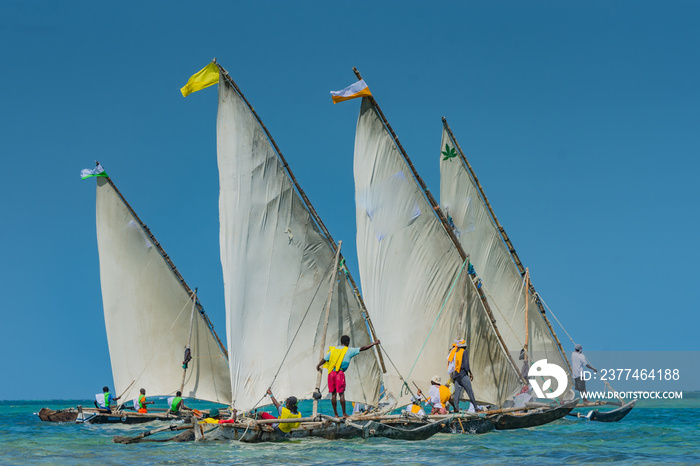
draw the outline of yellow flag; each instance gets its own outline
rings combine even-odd
[[[181,88],[181,92],[184,97],[192,93],[218,83],[219,79],[219,70],[216,64],[212,62],[204,68],[190,77],[186,85]]]

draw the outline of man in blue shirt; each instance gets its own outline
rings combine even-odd
[[[347,369],[352,358],[356,356],[362,351],[369,349],[374,346],[380,344],[379,340],[359,348],[353,347],[349,347],[350,337],[344,334],[340,339],[341,346],[335,347],[330,347],[328,352],[324,358],[317,364],[317,370],[321,371],[323,366],[328,369],[328,385],[329,391],[332,395],[331,400],[334,411],[336,417],[338,417],[337,406],[337,394],[340,394],[340,399],[343,417],[347,417],[345,399],[344,395],[346,386],[344,373]],[[321,391],[317,386],[317,391]]]
[[[99,412],[107,413],[111,413],[110,403],[113,401],[119,400],[120,397],[112,397],[107,386],[103,387],[103,393],[97,394],[95,396],[96,399],[95,404],[96,408],[98,408]]]

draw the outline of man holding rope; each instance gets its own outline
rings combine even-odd
[[[335,347],[329,347],[329,350],[325,357],[317,364],[317,371],[321,371],[323,366],[328,369],[328,387],[329,391],[332,395],[331,400],[335,416],[338,417],[337,404],[337,394],[340,394],[340,399],[343,417],[349,417],[346,413],[345,394],[346,383],[344,374],[347,369],[352,358],[356,356],[361,352],[369,349],[376,345],[380,344],[379,340],[359,348],[349,347],[350,341],[350,336],[344,335],[340,339],[341,346]]]

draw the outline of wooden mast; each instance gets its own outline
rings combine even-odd
[[[194,318],[196,298],[197,289],[195,289],[194,292],[189,331],[188,340],[185,351],[185,357],[183,360],[183,372],[181,384],[180,388],[180,392],[184,392],[185,379],[189,360],[186,358],[191,357],[190,347],[192,334],[193,330]]]
[[[525,352],[525,359],[527,362],[527,355],[529,340],[529,318],[528,314],[529,308],[529,298],[528,294],[529,290],[529,271],[526,267],[525,279],[526,283],[525,290],[525,342],[524,346]]]
[[[410,169],[414,178],[418,183],[426,198],[432,207],[436,215],[440,220],[444,230],[452,241],[459,253],[462,261],[468,261],[468,256],[464,250],[451,227],[449,226],[447,218],[422,179],[418,173],[409,157],[375,99],[371,95],[365,98],[368,98],[377,112],[386,128]],[[521,379],[522,379],[516,363],[508,349],[497,327],[495,318],[486,299],[486,295],[475,286],[488,317],[499,341],[514,369]],[[360,72],[353,66],[353,70],[358,80],[362,80]]]
[[[230,75],[221,65],[214,60],[226,82],[231,85],[245,103],[265,133],[268,139],[274,148],[286,172],[305,205],[312,218],[322,232],[326,237],[334,252],[335,252],[338,246],[303,190],[297,181],[281,151],[270,133],[254,109]],[[363,312],[371,334],[370,337],[373,342],[377,340],[376,333],[363,299],[355,282],[348,269],[347,276],[352,286]],[[386,374],[386,369],[381,351],[376,351],[382,371]]]
[[[504,228],[500,223],[475,173],[449,126],[445,117],[442,117],[443,124],[450,138],[459,152],[460,158],[467,168],[472,178],[480,193],[481,197],[487,208],[501,236],[509,251],[509,252],[521,275],[525,275],[526,269],[522,263],[510,239],[506,233]],[[571,367],[564,351],[562,345],[547,316],[540,299],[535,299],[537,306],[557,344],[563,358],[571,373]],[[528,288],[534,297],[536,294],[536,290],[530,281]]]
[[[109,176],[104,177],[107,181],[149,238],[158,251],[188,294],[193,300],[199,313],[217,342],[222,353],[228,361],[228,353],[215,331],[213,326],[196,295],[190,288],[172,261],[145,223],[143,223],[136,213],[118,189]]]
[[[335,281],[335,276],[338,271],[338,266],[340,255],[340,250],[342,245],[342,241],[339,241],[335,257],[334,266],[332,271],[327,301],[326,303],[324,324],[320,344],[320,359],[323,359],[325,354],[325,345],[326,341],[328,324],[329,320],[333,289]],[[322,371],[318,371],[317,375],[316,388],[317,392],[320,392],[320,387],[322,379]],[[313,405],[313,416],[316,416],[318,409],[318,400],[314,398]]]

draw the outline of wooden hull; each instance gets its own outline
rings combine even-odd
[[[381,421],[367,420],[353,421],[349,420],[344,423],[326,422],[314,422],[306,423],[286,434],[269,426],[237,424],[225,425],[219,425],[218,428],[205,435],[205,438],[215,440],[220,439],[235,440],[248,443],[271,442],[277,442],[300,438],[317,437],[332,440],[358,438],[371,438],[375,437],[402,440],[424,440],[437,433],[444,431],[449,423],[448,420],[429,422],[394,420]]]
[[[164,420],[169,421],[178,419],[175,417],[168,417],[167,415],[157,414],[124,413],[114,413],[110,414],[102,413],[85,413],[82,422],[90,424],[125,424],[129,425],[134,424],[140,424],[160,420]],[[81,422],[79,417],[76,422]]]
[[[368,421],[367,425],[363,428],[363,438],[378,437],[400,440],[407,440],[411,441],[424,440],[431,437],[436,434],[444,431],[449,425],[449,421],[445,420],[434,421],[425,423],[420,422],[396,420],[397,421]]]
[[[530,411],[520,415],[516,414],[502,414],[494,416],[492,419],[495,429],[500,430],[506,430],[540,426],[562,418],[572,411],[580,400],[576,399],[556,407],[542,410]]]
[[[78,416],[78,410],[74,408],[63,409],[59,410],[53,410],[49,408],[42,408],[37,414],[42,421],[47,422],[75,422]]]
[[[43,422],[63,422],[78,423],[101,424],[140,424],[160,420],[171,421],[185,418],[162,413],[139,413],[131,412],[101,413],[97,410],[92,408],[85,408],[81,410],[74,408],[70,408],[59,410],[53,410],[49,408],[42,408],[37,414]]]
[[[449,423],[443,431],[443,433],[460,434],[481,434],[490,432],[494,430],[494,422],[490,419],[486,418],[470,419],[459,419],[455,418]]]
[[[617,422],[624,418],[633,408],[636,404],[636,400],[633,401],[613,410],[601,412],[597,410],[592,411],[589,418],[591,421],[606,422]]]

